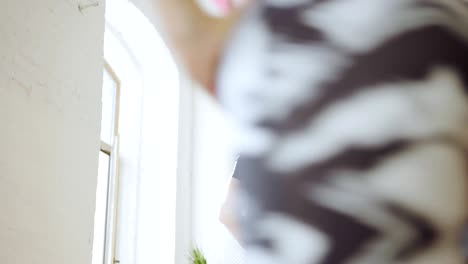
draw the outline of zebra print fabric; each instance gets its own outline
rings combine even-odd
[[[249,207],[248,213],[242,217],[247,251],[247,262],[251,264],[385,264],[389,263],[412,264],[455,264],[464,262],[460,245],[461,230],[467,218],[467,179],[466,150],[468,136],[468,3],[459,0],[259,0],[250,9],[234,33],[223,58],[218,77],[218,96],[224,107],[231,113],[239,128],[239,149],[243,160],[238,166],[244,190],[242,207]]]

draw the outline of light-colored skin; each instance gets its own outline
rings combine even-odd
[[[242,244],[242,240],[240,235],[238,219],[237,220],[238,213],[236,213],[237,204],[237,200],[239,196],[239,192],[240,184],[239,180],[232,178],[229,187],[226,199],[222,207],[220,214],[220,220],[226,227],[240,244]]]
[[[209,93],[213,95],[215,91],[214,83],[219,59],[221,53],[228,35],[238,19],[242,9],[238,7],[224,17],[214,17],[209,15],[202,10],[195,0],[152,0],[160,20],[157,24],[158,29],[166,43],[180,64],[182,64],[194,80],[201,84]]]

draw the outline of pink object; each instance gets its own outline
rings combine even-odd
[[[229,11],[231,7],[230,2],[230,1],[231,0],[213,0],[213,1],[219,9],[221,11],[224,13],[230,12]]]

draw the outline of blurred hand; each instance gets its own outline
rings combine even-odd
[[[198,82],[211,93],[213,94],[215,89],[214,84],[219,58],[228,36],[233,26],[235,25],[242,10],[241,8],[234,9],[227,15],[223,17],[213,17],[203,12],[195,0],[152,0],[161,20],[157,26],[167,44],[177,59],[185,68],[194,80]]]

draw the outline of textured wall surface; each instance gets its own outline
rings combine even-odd
[[[100,101],[102,74],[102,56],[104,21],[104,3],[94,6],[92,1],[62,0],[2,0],[0,8],[0,210],[0,262],[11,264],[41,263],[54,264],[82,264],[91,263],[91,257],[98,151],[99,147]],[[79,10],[80,3],[85,7],[92,4],[83,10]]]

